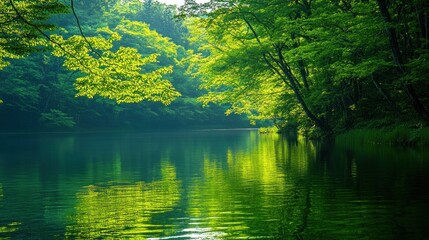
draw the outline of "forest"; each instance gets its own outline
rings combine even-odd
[[[0,239],[293,239],[297,240],[338,239],[344,240],[429,239],[429,71],[429,0],[181,0],[107,0],[0,0]]]
[[[0,126],[1,130],[22,129],[56,129],[217,127],[248,127],[250,123],[259,126],[273,125],[281,131],[298,133],[313,136],[324,136],[362,128],[374,129],[387,128],[426,129],[429,122],[429,25],[429,2],[421,0],[215,0],[200,4],[192,0],[186,0],[184,6],[169,5],[150,0],[77,0],[73,1],[45,0],[0,0],[0,27]]]

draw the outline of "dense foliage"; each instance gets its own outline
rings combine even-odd
[[[68,2],[54,0],[44,1],[12,0],[1,0],[1,12],[2,31],[0,38],[0,65],[3,69],[0,73],[0,98],[3,102],[0,106],[1,116],[0,123],[1,129],[45,128],[54,129],[78,127],[83,128],[154,128],[169,128],[202,125],[221,126],[245,124],[244,118],[228,119],[224,114],[225,108],[216,106],[203,109],[195,98],[203,93],[198,87],[198,80],[185,75],[186,63],[182,62],[189,54],[186,49],[188,32],[182,21],[175,18],[176,8],[153,1],[79,0]]]
[[[422,0],[293,0],[213,0],[202,5],[190,0],[178,12],[175,6],[165,5],[152,0],[95,0],[71,0],[69,4],[56,0],[1,0],[0,68],[1,127],[6,129],[12,126],[79,127],[128,127],[212,124],[223,125],[227,121],[222,112],[247,115],[252,122],[269,121],[281,129],[313,134],[329,134],[362,126],[377,127],[405,124],[417,128],[427,125],[429,121],[429,50],[429,2]]]
[[[267,0],[263,1],[245,0],[220,0],[201,5],[190,2],[182,9],[182,14],[190,17],[190,28],[193,41],[199,48],[199,53],[193,58],[193,62],[204,82],[202,86],[210,92],[201,98],[202,102],[232,103],[230,112],[249,114],[254,119],[272,119],[282,129],[297,129],[325,134],[366,125],[376,127],[406,122],[418,127],[428,123],[429,89],[429,51],[428,22],[429,2],[421,0],[408,1],[398,0],[329,0],[309,1]]]

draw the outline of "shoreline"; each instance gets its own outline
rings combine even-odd
[[[366,128],[352,129],[342,133],[335,135],[335,141],[342,143],[362,144],[381,145],[406,146],[429,146],[429,127],[415,128],[408,127],[403,125],[393,127],[389,128]]]

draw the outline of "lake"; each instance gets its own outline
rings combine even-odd
[[[291,139],[275,134],[259,134],[254,130],[204,130],[183,132],[111,133],[74,133],[0,134],[0,239],[116,239],[120,238],[143,239],[429,239],[429,154],[428,150],[387,146],[355,146],[344,143],[317,143],[300,138]]]

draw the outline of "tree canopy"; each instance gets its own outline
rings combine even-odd
[[[208,90],[208,94],[200,98],[204,102],[231,103],[230,112],[250,114],[254,119],[272,119],[282,128],[299,126],[306,131],[315,127],[325,133],[340,129],[348,129],[368,120],[381,119],[380,121],[392,122],[399,115],[406,121],[427,122],[429,116],[426,107],[429,99],[423,89],[428,90],[428,83],[417,80],[429,73],[422,68],[429,69],[422,59],[427,59],[428,47],[427,25],[421,21],[427,18],[428,4],[422,1],[405,2],[400,0],[387,2],[383,0],[373,1],[333,1],[329,0],[315,1],[300,0],[296,1],[268,0],[261,2],[250,0],[233,0],[229,1],[212,1],[207,4],[200,5],[189,2],[182,10],[182,14],[191,18],[190,23],[191,36],[198,48],[193,61],[204,82],[202,87]]]
[[[0,2],[8,12],[4,14],[4,24],[18,33],[4,31],[0,45],[8,54],[1,54],[3,69],[0,73],[1,79],[0,98],[4,102],[1,106],[3,113],[20,120],[2,118],[4,128],[22,125],[41,125],[53,127],[130,126],[142,127],[148,124],[179,126],[198,122],[202,125],[206,123],[243,122],[241,119],[229,120],[224,117],[224,108],[215,106],[204,109],[194,98],[202,92],[198,88],[198,80],[184,74],[188,64],[182,61],[188,54],[186,47],[187,30],[182,20],[175,18],[176,11],[174,7],[156,2],[126,1],[71,1],[66,4],[62,1],[22,1],[14,0]],[[28,46],[26,51],[16,51],[22,47],[12,43]],[[161,18],[164,24],[154,24]],[[31,35],[31,41],[21,36]],[[72,96],[83,97],[93,99],[76,98]]]
[[[0,14],[0,22],[2,30],[0,36],[0,70],[10,64],[9,59],[17,59],[25,56],[34,51],[38,50],[40,45],[46,44],[46,40],[41,37],[42,31],[52,30],[55,26],[46,21],[51,14],[66,13],[67,7],[55,0],[49,1],[22,1],[2,0],[0,3],[0,8],[2,11]]]
[[[176,97],[180,95],[168,81],[162,80],[163,75],[171,72],[171,67],[163,67],[149,71],[141,71],[144,65],[155,62],[157,53],[144,57],[135,48],[127,47],[119,47],[116,51],[112,51],[114,44],[113,42],[121,39],[121,35],[107,28],[99,30],[110,35],[106,37],[102,36],[85,37],[76,14],[73,0],[70,7],[76,19],[81,34],[72,36],[65,40],[62,36],[55,34],[49,35],[44,30],[53,30],[54,24],[44,24],[42,20],[47,20],[50,14],[63,12],[68,8],[57,1],[41,1],[34,3],[27,1],[15,1],[11,0],[3,6],[8,10],[6,22],[11,22],[6,29],[10,29],[6,34],[11,44],[7,40],[3,43],[8,58],[17,58],[27,54],[31,49],[25,51],[26,47],[45,46],[49,43],[53,48],[52,55],[65,58],[64,66],[70,70],[86,74],[76,80],[77,96],[85,96],[91,98],[97,94],[103,97],[113,99],[119,102],[137,102],[145,100],[159,101],[167,105]],[[150,41],[148,46],[161,48],[161,42],[165,47],[169,40],[150,30],[147,25],[129,22],[116,27],[124,33],[137,35]],[[12,44],[15,48],[15,38],[23,46],[24,50],[18,50],[8,47]],[[3,67],[7,64],[3,59]],[[23,31],[19,26],[24,26]]]
[[[428,66],[428,2],[421,0],[406,1],[400,0],[321,0],[317,1],[299,0],[213,0],[203,5],[189,0],[181,9],[151,0],[141,1],[137,0],[57,1],[2,0],[1,4],[0,67],[2,108],[20,118],[31,115],[47,125],[80,126],[90,122],[102,122],[103,116],[123,125],[144,124],[148,121],[185,123],[190,121],[219,123],[225,120],[222,112],[246,116],[254,123],[269,121],[281,129],[322,135],[363,126],[377,127],[405,123],[418,128],[429,123]],[[92,100],[73,97],[82,96]]]

